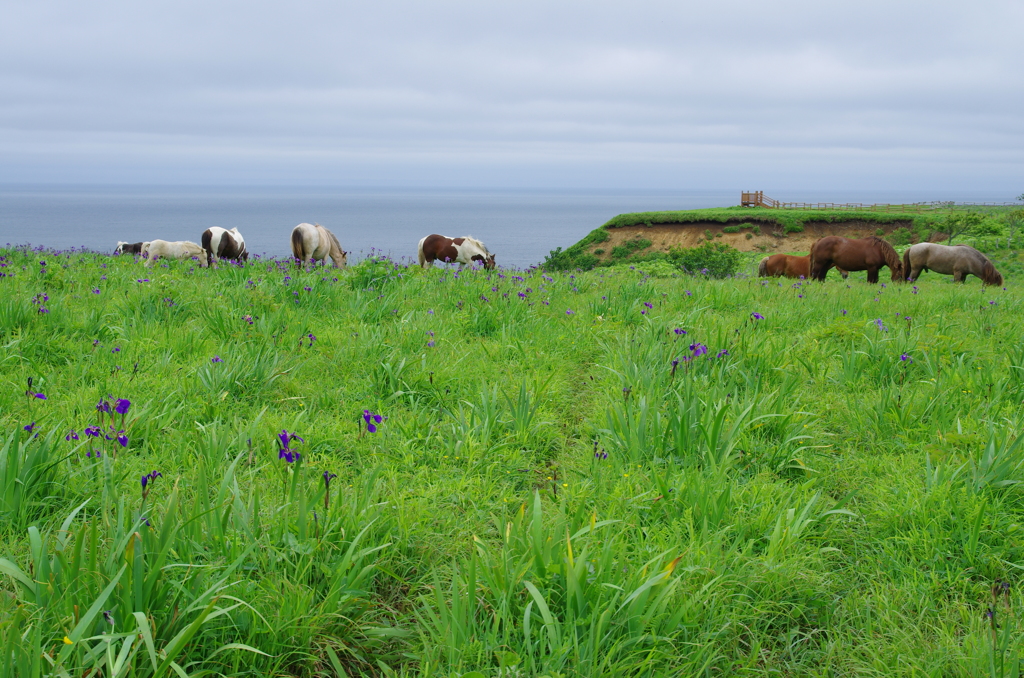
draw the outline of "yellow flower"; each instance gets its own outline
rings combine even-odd
[[[73,644],[73,642],[68,636],[64,636],[63,640],[64,644],[71,645]]]

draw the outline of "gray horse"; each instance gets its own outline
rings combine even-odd
[[[942,274],[952,274],[955,282],[963,282],[967,274],[972,274],[981,279],[984,285],[1003,286],[1003,277],[983,254],[971,247],[964,245],[949,246],[933,243],[918,243],[907,249],[903,256],[903,270],[910,280],[916,280],[922,271],[930,270]]]

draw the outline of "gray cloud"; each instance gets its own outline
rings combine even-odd
[[[1024,5],[1018,2],[731,3],[516,2],[349,3],[313,2],[296,6],[277,3],[6,3],[0,47],[0,180],[318,183],[527,186],[732,186],[736,185],[971,186],[1014,190],[1024,181],[1024,89],[1017,84],[1024,53],[1018,30],[1024,23]]]

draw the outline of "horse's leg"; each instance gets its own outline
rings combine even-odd
[[[923,269],[923,266],[919,266],[915,267],[912,267],[910,274],[908,279],[915,282],[917,281]]]
[[[868,269],[867,274],[867,282],[873,284],[878,283],[879,279],[879,267],[873,267]]]
[[[815,261],[813,269],[811,271],[811,279],[819,281],[824,281],[827,275],[828,270],[832,267],[832,262],[828,260],[823,261]]]
[[[964,270],[958,268],[954,268],[953,277],[953,283],[965,283],[966,273]]]

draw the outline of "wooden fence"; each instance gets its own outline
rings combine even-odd
[[[818,203],[782,202],[765,196],[763,191],[748,192],[744,191],[741,195],[741,206],[746,207],[761,207],[774,209],[833,210],[859,211],[896,212],[907,212],[920,213],[953,209],[954,208],[1019,206],[1019,203],[999,202],[961,203],[945,201],[922,202],[906,204],[884,204],[840,203],[822,202]]]

